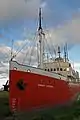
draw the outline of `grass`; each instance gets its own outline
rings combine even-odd
[[[80,120],[80,100],[79,102],[75,102],[72,106],[61,107],[54,109],[53,108],[51,109],[40,111],[33,112],[31,113],[32,112],[28,113],[20,113],[16,114],[16,116],[18,119],[19,120]],[[10,119],[8,120],[12,120],[12,118],[10,118],[11,114],[9,107],[9,93],[7,92],[0,92],[0,120],[4,120],[3,119],[9,116]]]
[[[10,114],[9,105],[9,99],[8,92],[3,91],[5,92],[0,91],[0,119],[5,117],[9,115]]]
[[[34,112],[30,113],[32,112],[28,113],[19,113],[17,116],[19,120],[27,120],[25,119],[30,120],[80,120],[80,102],[76,102],[72,105],[67,107],[68,106],[64,107],[60,107],[55,109],[52,109],[54,108],[42,111],[38,111]]]

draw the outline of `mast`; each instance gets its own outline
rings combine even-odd
[[[44,35],[45,35],[42,28],[42,19],[41,12],[41,8],[39,8],[39,25],[38,32],[39,38],[40,50],[40,68],[43,68],[43,49],[44,51],[43,39]]]
[[[39,26],[38,31],[41,30],[42,32],[42,19],[41,12],[41,8],[39,8]]]

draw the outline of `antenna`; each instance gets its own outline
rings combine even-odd
[[[58,51],[59,57],[60,59],[60,52],[61,54],[60,50],[60,46],[58,46]]]
[[[47,52],[47,63],[49,61],[49,57]]]
[[[66,44],[66,48],[67,60],[69,60],[68,57],[68,53],[67,42]]]
[[[67,42],[64,47],[64,53],[65,63],[66,61],[67,59],[68,61],[68,55],[67,46]]]
[[[37,45],[37,54],[38,64],[39,66],[39,58],[38,47],[38,42]]]
[[[64,57],[66,63],[66,46],[64,46]]]
[[[12,61],[13,53],[13,48],[14,40],[12,38],[12,42],[11,53],[11,59]]]

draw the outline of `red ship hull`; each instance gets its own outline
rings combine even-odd
[[[25,65],[25,67],[15,62],[14,62],[10,64],[10,91],[9,89],[10,95],[10,107],[11,111],[15,110],[20,111],[25,110],[29,110],[34,108],[47,107],[54,106],[58,105],[65,104],[75,99],[75,97],[79,92],[80,94],[80,85],[77,83],[73,83],[69,84],[67,81],[50,76],[52,75],[48,76],[49,75],[45,72],[47,71],[43,71],[47,74],[46,75],[42,75],[44,74],[42,73],[39,74],[32,71],[40,70],[36,68],[34,69],[33,67],[31,72],[30,70],[29,72],[22,69],[24,68],[21,67],[27,68]],[[22,79],[25,86],[23,90],[21,90],[19,86],[16,84]],[[16,69],[12,69],[16,67]]]

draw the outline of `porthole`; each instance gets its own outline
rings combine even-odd
[[[62,68],[60,68],[60,71],[62,71]]]

